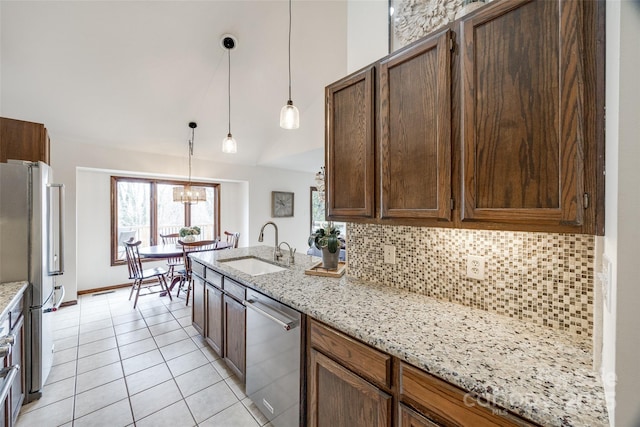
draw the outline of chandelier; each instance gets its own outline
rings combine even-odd
[[[191,185],[191,166],[193,151],[194,135],[194,131],[197,126],[195,122],[189,122],[189,128],[191,128],[191,137],[188,144],[188,184],[184,186],[177,186],[173,188],[173,202],[180,202],[186,204],[195,204],[201,201],[206,201],[206,189],[202,187],[195,187]]]

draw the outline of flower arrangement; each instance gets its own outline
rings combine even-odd
[[[309,247],[313,245],[319,249],[326,247],[330,253],[335,253],[341,248],[341,242],[339,239],[340,230],[335,227],[332,222],[326,222],[323,227],[316,230],[315,233],[311,234],[308,240]]]
[[[194,227],[182,227],[179,231],[179,233],[180,237],[193,236],[198,235],[201,233],[201,229],[197,226],[192,226]]]

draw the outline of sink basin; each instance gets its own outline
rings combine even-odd
[[[224,264],[249,275],[254,276],[278,272],[286,270],[286,268],[278,266],[258,258],[252,257],[248,257],[244,258],[238,258],[225,261],[221,260],[219,262]]]

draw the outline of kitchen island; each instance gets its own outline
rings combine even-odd
[[[526,419],[544,426],[607,426],[608,421],[603,388],[599,375],[592,370],[592,356],[589,343],[562,332],[483,311],[350,277],[332,278],[305,275],[303,271],[319,260],[306,255],[295,255],[295,264],[280,272],[251,276],[224,264],[225,260],[248,257],[272,260],[273,248],[261,246],[195,254],[194,259],[217,272],[283,303],[327,325],[469,392],[487,402],[506,409]]]

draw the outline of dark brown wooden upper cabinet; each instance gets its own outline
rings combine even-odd
[[[6,118],[0,118],[0,162],[6,162],[10,159],[30,161],[40,161],[49,164],[50,160],[50,145],[48,133],[44,125],[42,124]]]
[[[333,84],[326,88],[326,159],[327,219],[371,218],[374,216],[374,183],[374,148],[375,140],[374,79],[375,67],[371,66]]]
[[[462,128],[462,220],[532,224],[579,225],[583,223],[585,193],[584,178],[585,116],[584,108],[583,11],[579,1],[508,1],[498,3],[461,21],[460,41],[462,96],[461,122]]]
[[[380,63],[380,117],[381,218],[424,218],[451,219],[451,32],[446,29],[397,54],[386,58]]]

